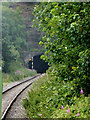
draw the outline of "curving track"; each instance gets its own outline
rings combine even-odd
[[[8,89],[3,91],[2,102],[2,115],[1,120],[4,120],[9,110],[16,99],[24,90],[32,84],[37,76],[40,76],[38,75],[35,76],[29,79],[25,80],[24,81],[17,84],[13,86]]]

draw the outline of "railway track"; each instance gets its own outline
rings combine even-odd
[[[14,85],[8,89],[7,89],[3,91],[2,100],[2,115],[1,120],[5,120],[6,116],[12,105],[16,100],[19,95],[28,87],[34,82],[36,77],[40,75],[37,75],[29,79],[23,81],[15,85]]]

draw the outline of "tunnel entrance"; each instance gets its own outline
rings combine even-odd
[[[37,72],[38,73],[45,73],[49,66],[48,67],[48,62],[43,61],[45,60],[40,59],[41,55],[44,55],[42,54],[38,55],[37,55],[33,57],[33,70],[34,68]],[[32,61],[29,61],[29,69],[32,69]]]

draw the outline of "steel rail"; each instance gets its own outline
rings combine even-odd
[[[2,94],[6,93],[7,92],[15,87],[16,87],[26,82],[28,82],[28,81],[33,79],[37,77],[38,76],[39,76],[39,74],[35,76],[34,76],[28,79],[24,80],[19,83],[18,83],[15,85],[14,85],[11,87],[5,90],[4,90]]]
[[[15,95],[14,97],[8,105],[1,117],[1,120],[5,120],[6,116],[12,105],[16,100],[19,95],[27,88],[34,82],[32,82],[30,83],[26,86],[17,94],[16,93],[16,97]],[[7,92],[13,88],[18,86],[24,83],[30,81],[28,80],[32,80],[38,76],[40,75],[37,75],[33,77],[24,81],[17,84],[12,87],[11,87],[8,89],[4,91],[3,90],[3,94]]]

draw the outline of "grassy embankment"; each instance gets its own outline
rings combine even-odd
[[[20,80],[26,77],[33,76],[36,74],[37,74],[35,70],[31,70],[26,68],[19,63],[13,63],[12,65],[11,63],[10,69],[9,67],[10,71],[9,73],[2,73],[3,84],[5,84],[19,80]]]
[[[47,74],[42,77],[38,78],[37,79],[33,85],[32,89],[28,92],[28,98],[23,99],[23,105],[26,110],[27,116],[30,118],[88,118],[90,117],[89,113],[90,109],[89,104],[89,97],[86,97],[83,92],[83,94],[80,94],[81,89],[82,88],[78,89],[78,95],[74,89],[75,87],[73,83],[74,82],[68,82],[60,81],[60,79],[57,80],[55,76],[51,76]]]

